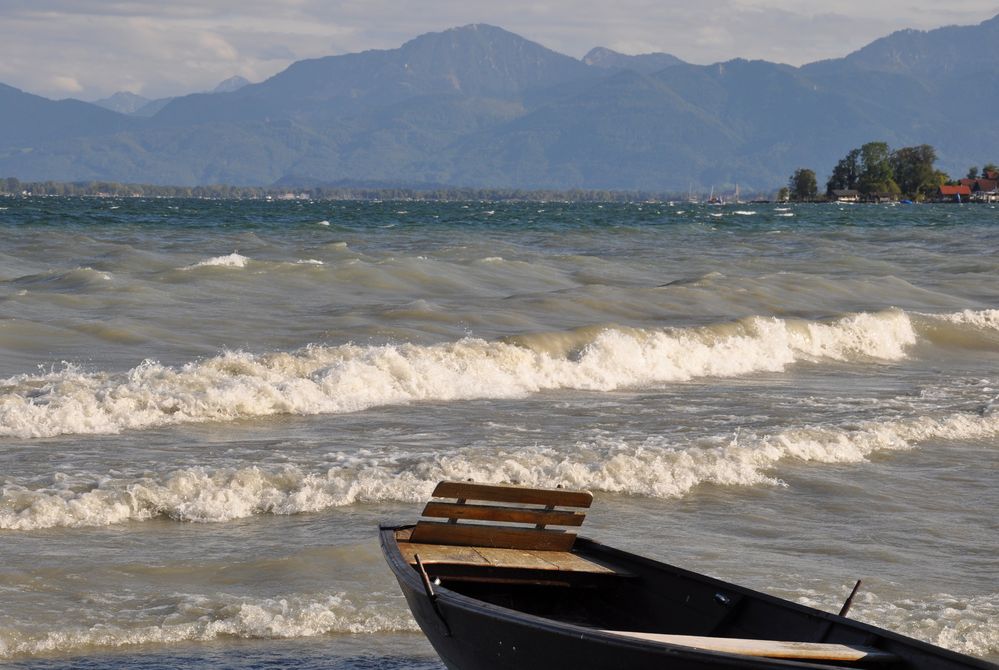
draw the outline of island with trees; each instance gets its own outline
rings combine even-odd
[[[886,142],[876,141],[851,150],[834,166],[827,182],[824,194],[820,195],[816,173],[810,168],[799,168],[791,176],[781,195],[790,200],[801,202],[832,201],[841,202],[889,202],[896,201],[929,202],[999,202],[999,167],[989,162],[980,169],[976,166],[970,168],[966,178],[955,180],[935,167],[936,151],[932,146],[925,144],[892,150]]]

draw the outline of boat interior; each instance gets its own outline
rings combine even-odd
[[[400,553],[421,575],[428,593],[436,586],[515,611],[656,644],[678,645],[697,649],[846,667],[909,667],[894,649],[896,641],[860,624],[577,537],[571,528],[581,526],[593,498],[590,492],[476,484],[464,482],[441,482],[434,491],[435,500],[428,503],[417,525],[396,529],[395,534]]]

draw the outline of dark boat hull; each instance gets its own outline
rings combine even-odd
[[[751,659],[737,659],[721,655],[711,660],[706,653],[687,653],[667,647],[652,648],[648,645],[589,637],[562,627],[547,630],[530,621],[499,618],[473,608],[463,607],[448,598],[438,600],[440,615],[435,611],[428,597],[410,584],[401,584],[415,619],[446,666],[451,670],[550,670],[561,668],[596,670],[703,670],[722,669],[825,668],[830,666],[793,664]]]
[[[382,527],[380,538],[384,554],[403,591],[415,619],[447,667],[453,670],[550,670],[554,668],[654,670],[770,669],[791,668],[832,669],[845,667],[837,664],[744,656],[621,637],[589,627],[534,615],[474,598],[440,586],[434,587],[434,598],[428,594],[419,574],[403,557],[397,545],[394,528]],[[899,656],[900,662],[877,666],[913,670],[955,670],[963,668],[999,670],[999,666],[952,652],[864,624],[785,601],[581,539],[582,546],[594,548],[601,557],[624,557],[630,569],[657,571],[675,571],[704,581],[710,589],[723,587],[729,591],[760,599],[764,605],[785,608],[797,617],[806,616],[827,624],[856,629],[857,637],[878,638],[880,646]]]

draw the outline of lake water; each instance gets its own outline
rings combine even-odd
[[[18,668],[441,668],[417,629],[376,545],[378,521],[412,522],[437,480],[451,478],[590,489],[596,500],[582,533],[614,545],[835,612],[858,577],[865,581],[850,616],[959,651],[999,662],[999,210],[989,206],[907,206],[342,202],[231,202],[137,199],[9,199],[0,202],[0,665]]]

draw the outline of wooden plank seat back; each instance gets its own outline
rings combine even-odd
[[[429,501],[423,511],[422,516],[446,521],[420,520],[412,530],[410,541],[415,543],[548,551],[569,551],[575,542],[576,534],[555,526],[581,526],[586,514],[578,510],[588,508],[592,502],[592,494],[585,491],[531,488],[518,486],[481,484],[445,481],[438,484],[432,497],[449,499],[455,502]]]

